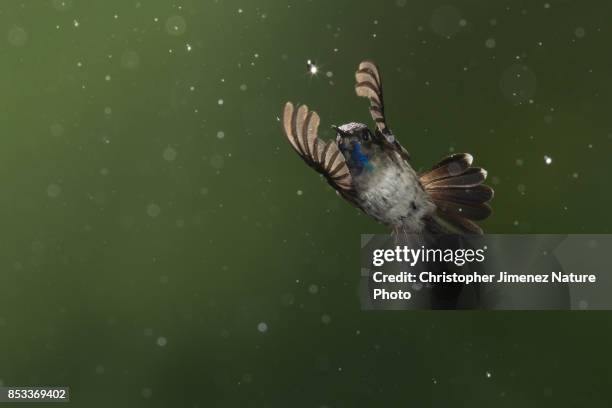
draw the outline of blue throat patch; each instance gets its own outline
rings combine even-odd
[[[353,156],[358,167],[370,171],[374,168],[367,155],[362,152],[360,143],[356,142],[354,143]]]

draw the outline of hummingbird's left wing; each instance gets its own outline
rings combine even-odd
[[[394,137],[388,126],[384,111],[384,104],[382,82],[378,67],[372,60],[364,60],[359,64],[358,69],[355,74],[356,81],[355,90],[357,95],[368,98],[370,102],[370,106],[369,111],[376,125],[378,133],[383,136],[388,146],[392,147],[406,160],[410,160],[410,155],[406,150]]]
[[[288,140],[294,149],[308,165],[325,176],[329,183],[342,195],[353,190],[352,179],[344,157],[341,153],[335,141],[324,142],[317,137],[317,131],[320,121],[318,114],[313,111],[309,111],[307,105],[301,105],[297,110],[291,102],[286,102],[283,113],[283,127]]]

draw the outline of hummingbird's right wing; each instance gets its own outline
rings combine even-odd
[[[357,95],[368,98],[370,102],[370,113],[379,131],[383,134],[390,134],[386,121],[384,110],[384,103],[381,77],[378,68],[374,62],[369,60],[364,60],[359,64],[357,72],[355,73],[356,81],[355,90]]]
[[[388,145],[394,149],[407,161],[410,159],[409,153],[394,137],[388,126],[384,111],[384,104],[382,82],[380,73],[376,64],[370,60],[364,60],[359,64],[358,69],[355,74],[356,81],[355,90],[358,96],[369,98],[370,104],[369,111],[376,125],[379,134],[384,137]]]
[[[291,102],[287,102],[284,107],[283,118],[283,125],[286,136],[294,149],[310,167],[323,174],[331,185],[342,194],[353,190],[352,179],[344,157],[341,153],[335,141],[324,142],[317,137],[317,131],[320,120],[318,114],[313,111],[309,111],[307,105],[302,105],[296,110]]]

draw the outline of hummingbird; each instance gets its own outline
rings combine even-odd
[[[487,218],[492,211],[487,202],[493,198],[493,190],[484,183],[487,173],[484,169],[472,166],[473,158],[469,153],[454,154],[445,158],[430,169],[422,172],[416,172],[411,164],[411,156],[389,128],[385,114],[381,76],[377,66],[372,60],[364,60],[357,66],[355,87],[356,95],[369,99],[369,111],[375,125],[373,132],[363,123],[351,122],[338,126],[332,126],[336,133],[335,140],[323,141],[317,135],[320,117],[305,105],[297,106],[288,101],[284,106],[282,124],[288,141],[301,158],[311,167],[324,176],[340,196],[379,222],[391,228],[395,236],[403,234],[483,234],[482,230],[475,222]]]

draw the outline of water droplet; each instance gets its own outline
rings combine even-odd
[[[47,195],[51,198],[57,198],[61,193],[61,187],[56,184],[50,184],[47,188]]]
[[[224,159],[221,155],[215,154],[217,155],[213,155],[210,159],[210,164],[213,168],[218,169],[219,169],[223,168],[224,164]]]
[[[185,33],[187,26],[186,20],[181,16],[176,15],[169,17],[166,21],[166,31],[171,35],[176,36],[180,36]]]
[[[28,38],[28,34],[22,27],[14,26],[9,30],[8,35],[8,42],[13,46],[19,47],[24,46],[27,42]]]
[[[500,81],[500,88],[503,95],[508,101],[516,105],[522,104],[532,98],[535,94],[537,82],[536,77],[532,70],[524,64],[516,64],[507,68],[502,74]]]
[[[431,28],[434,33],[443,37],[450,37],[460,31],[461,27],[464,27],[468,23],[462,18],[458,9],[452,6],[446,5],[438,8],[434,11],[430,21]]]
[[[73,2],[73,0],[53,0],[53,5],[57,11],[65,11],[69,10],[72,6]]]
[[[52,136],[57,137],[61,136],[64,132],[64,128],[62,124],[58,123],[53,123],[50,127],[50,131]]]
[[[163,152],[162,156],[164,160],[169,161],[174,161],[177,157],[178,153],[177,152],[174,148],[170,147],[166,147]]]
[[[129,70],[134,71],[138,69],[140,64],[140,59],[139,55],[136,51],[130,50],[126,50],[122,55],[121,60],[121,64],[124,68]]]
[[[291,293],[284,293],[281,297],[281,305],[285,307],[289,307],[293,305],[295,300],[295,298],[293,294]]]
[[[154,203],[152,203],[147,206],[146,211],[147,215],[148,215],[153,218],[155,218],[159,216],[161,212],[161,210],[160,206]]]

